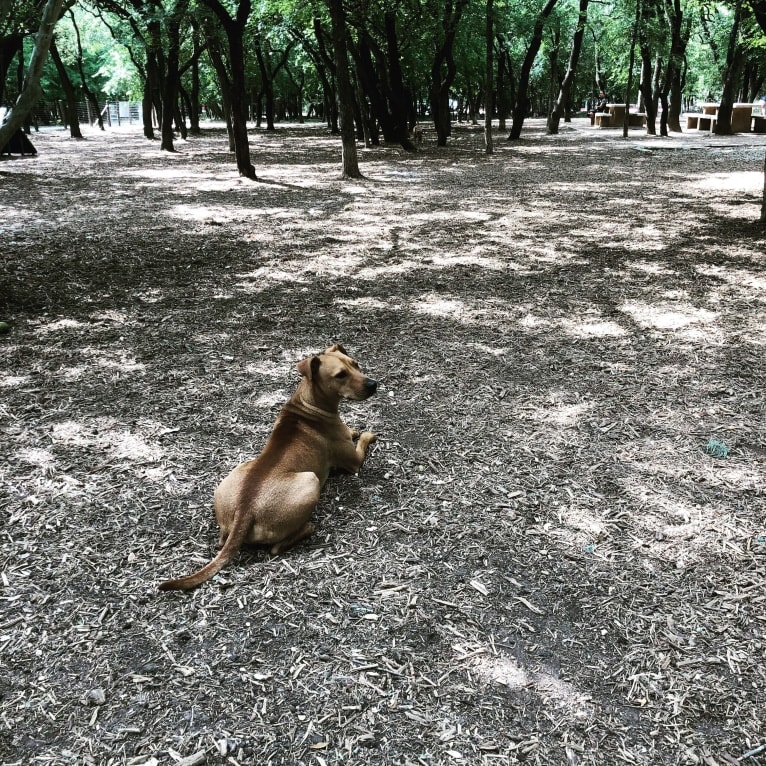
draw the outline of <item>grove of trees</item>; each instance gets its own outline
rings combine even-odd
[[[79,136],[78,104],[86,103],[93,123],[98,122],[106,100],[140,101],[145,137],[158,138],[161,150],[174,151],[174,136],[198,133],[201,115],[225,121],[240,175],[256,178],[248,141],[248,121],[270,132],[279,122],[318,119],[343,137],[345,174],[356,175],[355,141],[393,143],[415,152],[410,133],[417,120],[429,123],[440,146],[447,145],[455,118],[489,126],[493,117],[510,139],[519,138],[528,115],[546,116],[552,134],[602,88],[612,101],[632,103],[647,114],[648,133],[681,131],[680,112],[712,98],[721,103],[717,132],[730,132],[729,117],[733,103],[757,100],[766,89],[766,0],[263,0],[256,5],[250,0],[0,0],[0,104],[6,107],[5,123],[0,127],[0,147],[20,127],[42,117],[34,111],[42,96],[50,118],[68,125],[74,138]]]

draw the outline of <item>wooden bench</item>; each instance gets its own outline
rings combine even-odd
[[[752,121],[753,125],[752,129],[754,133],[766,133],[766,116],[752,115]]]
[[[595,126],[603,128],[610,127],[611,114],[607,112],[602,113],[598,111],[595,115]]]
[[[696,113],[696,114],[687,114],[687,129],[702,130],[713,132],[715,128],[717,120],[717,115]]]

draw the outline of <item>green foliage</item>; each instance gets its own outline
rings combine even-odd
[[[74,16],[83,48],[82,65],[87,83],[101,101],[117,99],[140,100],[142,93],[147,44],[164,46],[164,22],[173,2],[166,0],[134,4],[125,0],[92,0],[74,5]],[[255,55],[256,43],[274,72],[273,83],[277,98],[288,98],[302,88],[306,99],[319,100],[322,89],[314,32],[314,17],[327,21],[325,0],[256,0],[246,31],[245,46],[248,85],[253,94],[263,89],[262,74]],[[591,3],[572,101],[581,104],[596,92],[597,78],[612,98],[623,97],[627,82],[629,49],[638,0],[609,0]],[[705,0],[682,0],[683,13],[692,25],[686,56],[685,96],[701,99],[719,94],[728,37],[732,22],[732,3],[710,3]],[[445,0],[396,0],[397,30],[404,81],[420,103],[426,103],[434,51],[444,32]],[[578,11],[578,0],[560,0],[547,23],[540,52],[533,68],[530,89],[542,103],[553,92],[567,62]],[[483,90],[484,76],[486,0],[470,0],[459,23],[454,51],[457,74],[453,89],[455,98],[474,96]],[[518,71],[543,0],[495,0],[496,48],[507,49],[512,78]],[[392,0],[347,0],[350,40],[356,43],[364,33],[384,52],[383,17]],[[643,20],[642,31],[655,57],[667,58],[670,43],[665,0],[640,0],[652,10]],[[742,51],[754,83],[766,76],[766,36],[747,13],[742,25]],[[181,63],[184,88],[191,88],[191,70],[183,65],[194,55],[192,22],[219,25],[204,5],[192,0],[181,30]],[[79,83],[77,40],[72,20],[67,13],[57,26],[56,43],[75,86]],[[36,4],[28,0],[13,3],[9,18],[0,19],[0,35],[35,27]],[[220,103],[219,83],[206,53],[199,58],[200,102]],[[49,61],[42,82],[47,98],[63,98],[54,66]],[[27,57],[34,42],[31,33],[26,40]],[[238,0],[224,0],[232,13]],[[153,23],[159,31],[153,43],[150,29]],[[7,78],[16,76],[12,66]]]

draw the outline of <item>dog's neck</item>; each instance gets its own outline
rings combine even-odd
[[[311,413],[322,417],[333,418],[337,416],[337,407],[335,411],[323,409],[307,401],[306,398],[299,394],[298,399],[301,408]]]
[[[326,418],[337,418],[339,409],[339,401],[318,401],[314,391],[313,386],[304,379],[299,386],[293,398],[298,406],[305,411],[316,416]]]

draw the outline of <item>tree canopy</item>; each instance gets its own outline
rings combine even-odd
[[[454,119],[477,121],[483,115],[498,118],[502,130],[511,119],[510,139],[519,137],[527,115],[549,116],[554,133],[559,121],[583,110],[601,88],[612,101],[635,103],[648,114],[647,131],[655,131],[655,115],[661,115],[661,131],[680,130],[680,111],[711,98],[728,103],[757,100],[766,87],[766,3],[762,0],[614,0],[584,4],[575,0],[402,0],[348,0],[340,4],[326,0],[266,0],[254,6],[250,0],[54,0],[1,1],[0,6],[0,104],[12,109],[13,124],[52,118],[74,126],[77,103],[90,103],[89,119],[94,120],[107,101],[141,101],[145,135],[152,139],[159,128],[162,148],[172,152],[174,134],[199,131],[200,116],[225,120],[240,174],[255,178],[247,143],[247,120],[272,131],[281,120],[323,119],[333,133],[340,133],[339,107],[354,124],[352,134],[370,146],[385,140],[415,152],[410,133],[417,121],[432,123],[439,145],[447,143]],[[45,36],[37,34],[53,13],[56,23],[51,57],[46,58]],[[31,109],[41,94],[46,108]],[[333,29],[333,18],[342,20],[342,29]]]

